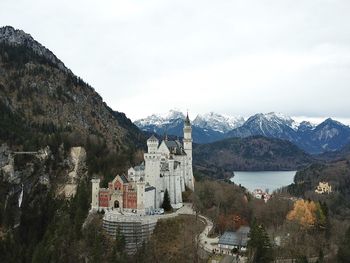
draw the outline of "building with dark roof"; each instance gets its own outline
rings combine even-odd
[[[222,254],[232,254],[233,249],[237,249],[239,251],[245,251],[247,247],[248,239],[249,241],[248,235],[250,231],[250,227],[246,226],[241,226],[238,230],[234,232],[232,231],[226,231],[219,239],[218,245],[219,249]]]

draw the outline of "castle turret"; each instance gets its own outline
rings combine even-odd
[[[139,214],[145,214],[145,202],[144,204],[145,198],[144,199],[145,191],[145,182],[142,180],[141,180],[136,183],[137,191],[137,209]]]
[[[98,210],[99,208],[99,193],[100,183],[100,179],[97,178],[93,178],[91,181],[92,185],[92,195],[91,210]]]
[[[153,135],[147,140],[148,152],[149,153],[155,153],[157,151],[159,143],[158,139]]]
[[[153,135],[147,140],[148,152],[144,154],[145,166],[145,183],[147,183],[152,186],[153,186],[157,189],[159,188],[160,180],[159,181],[160,171],[160,163],[161,155],[158,151],[159,142],[157,138]],[[157,200],[159,198],[158,193],[158,189],[157,191],[156,196]]]
[[[192,130],[190,120],[187,112],[187,114],[186,118],[184,122],[184,127],[183,129],[184,133],[183,146],[187,156],[186,170],[185,173],[185,185],[192,190],[194,190],[194,183],[192,167]]]
[[[183,141],[184,145],[184,149],[187,155],[190,155],[192,158],[192,130],[191,125],[188,114],[187,114],[186,118],[184,122],[184,129],[183,127],[184,135],[184,139]]]

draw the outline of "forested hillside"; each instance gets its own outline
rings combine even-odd
[[[99,176],[104,184],[118,173],[124,172],[127,167],[140,161],[136,149],[144,147],[145,137],[124,114],[111,110],[93,88],[77,77],[51,52],[24,32],[10,27],[0,28],[0,188],[0,244],[1,262],[78,262],[87,260],[96,262],[96,255],[101,255],[99,258],[102,263],[108,259],[123,260],[124,256],[121,245],[111,241],[102,233],[100,228],[89,225],[82,227],[90,205],[91,188],[90,180],[93,175]],[[74,157],[75,151],[80,153],[78,170],[71,176],[75,164]],[[16,155],[16,151],[41,151],[31,155]]]
[[[309,164],[315,160],[312,157],[301,150],[293,144],[284,140],[268,138],[260,136],[255,137],[239,138],[233,138],[220,141],[213,143],[201,145],[197,145],[194,149],[194,164],[196,169],[208,175],[213,175],[219,177],[224,177],[231,176],[233,171],[238,171],[245,170],[249,171],[260,170],[296,170]]]
[[[323,164],[315,164],[305,169],[298,172],[295,177],[293,184],[288,187],[288,191],[295,196],[312,199],[312,200],[323,201],[327,203],[332,213],[336,216],[343,219],[350,219],[350,160],[348,159],[341,160]],[[332,188],[332,193],[328,194],[319,194],[315,193],[316,188],[319,184],[319,182],[327,182]]]

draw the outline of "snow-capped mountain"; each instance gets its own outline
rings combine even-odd
[[[146,117],[146,118],[135,121],[135,124],[139,127],[143,127],[148,126],[150,125],[159,127],[170,124],[174,121],[185,118],[185,116],[181,111],[174,109],[173,109],[168,112],[163,114],[153,114],[150,116]]]
[[[261,135],[263,136],[284,139],[291,141],[297,139],[297,134],[298,124],[291,118],[279,113],[275,113],[271,112],[271,113],[264,114],[260,113],[252,116],[240,127],[227,133],[228,137],[246,137],[254,135]]]
[[[308,121],[303,121],[299,124],[298,129],[298,133],[306,133],[310,132],[314,129],[315,129],[317,125],[313,124]]]
[[[181,111],[174,109],[164,114],[154,114],[143,119],[138,120],[133,123],[141,129],[148,132],[155,133],[160,135],[164,135],[166,133],[170,135],[183,136],[183,123],[185,116]]]
[[[318,125],[313,125],[309,122],[304,121],[299,124],[289,117],[279,114],[273,113],[263,114],[259,113],[249,118],[242,126],[227,133],[227,137],[246,137],[260,135],[267,137],[287,140],[295,144],[308,153],[317,154],[327,151],[333,151],[338,150],[350,142],[350,127],[343,124],[330,118]]]
[[[223,133],[225,133],[238,127],[242,126],[244,122],[244,118],[242,117],[233,117],[226,115],[222,115],[212,112],[209,113],[201,115],[197,115],[192,124],[192,125],[205,129],[209,129]]]
[[[314,142],[314,144],[318,144],[319,148],[319,152],[328,151],[334,151],[338,150],[350,142],[350,127],[343,124],[330,118],[328,118],[323,122],[316,127],[310,135],[309,140],[310,141]]]
[[[241,117],[232,117],[211,112],[207,114],[199,115],[192,121],[193,137],[195,143],[207,143],[219,140],[224,139],[227,132],[243,124],[245,120]],[[138,120],[134,122],[139,128],[145,131],[156,133],[160,135],[166,134],[182,137],[183,135],[183,121],[185,116],[180,110],[171,110],[165,114],[154,114],[143,119]]]
[[[350,127],[332,119],[328,119],[318,125],[311,124],[310,122],[304,121],[299,123],[292,118],[279,113],[259,113],[249,117],[246,121],[241,117],[232,117],[211,112],[203,115],[199,115],[192,121],[193,137],[195,143],[209,143],[227,138],[236,137],[262,136],[287,140],[295,144],[308,153],[317,154],[327,151],[333,151],[338,150],[350,142]],[[142,130],[155,133],[162,135],[166,134],[182,137],[183,133],[183,121],[185,116],[181,111],[171,110],[167,114],[157,115],[152,115],[144,119],[136,121],[135,124]]]

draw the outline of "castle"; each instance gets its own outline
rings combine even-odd
[[[122,212],[133,212],[139,214],[148,214],[153,210],[160,207],[163,203],[165,191],[168,191],[172,207],[176,209],[182,207],[182,193],[187,188],[194,190],[194,182],[192,166],[192,130],[189,118],[188,113],[183,125],[184,136],[182,144],[179,140],[168,140],[166,136],[160,144],[158,139],[153,134],[147,141],[148,152],[144,154],[144,163],[136,167],[132,167],[128,170],[127,175],[118,175],[108,184],[108,188],[100,188],[100,179],[92,179],[92,197],[91,210],[97,211],[104,210],[116,210]]]
[[[319,182],[319,185],[316,187],[315,192],[318,194],[328,194],[332,193],[332,189],[331,185],[327,182]]]

